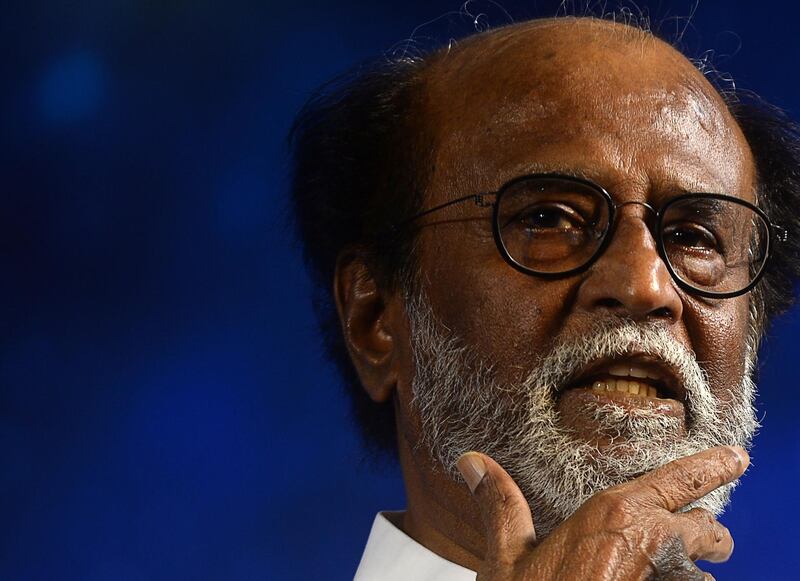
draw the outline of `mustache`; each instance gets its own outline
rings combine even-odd
[[[687,390],[691,398],[692,391],[708,387],[708,378],[698,363],[694,352],[677,340],[667,328],[656,322],[637,322],[630,319],[608,316],[594,319],[588,328],[584,328],[577,332],[562,333],[554,339],[553,343],[532,365],[525,383],[530,383],[534,374],[540,387],[545,386],[554,393],[579,377],[582,372],[596,362],[604,360],[612,360],[634,354],[646,356],[663,364]]]

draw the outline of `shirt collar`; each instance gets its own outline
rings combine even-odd
[[[406,581],[410,579],[417,581],[475,581],[477,573],[447,560],[415,541],[398,528],[386,516],[394,513],[379,513],[375,519],[359,566],[353,581]]]

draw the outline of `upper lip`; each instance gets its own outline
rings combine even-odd
[[[631,353],[596,360],[579,370],[565,385],[560,391],[564,391],[580,385],[589,385],[596,379],[612,376],[610,369],[616,366],[624,365],[636,367],[647,371],[649,376],[655,376],[636,380],[656,386],[661,397],[668,397],[682,402],[686,401],[686,391],[684,386],[678,378],[678,374],[676,370],[662,359],[643,353]]]

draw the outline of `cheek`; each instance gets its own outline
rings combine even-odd
[[[707,372],[710,384],[715,393],[725,401],[729,398],[729,390],[736,389],[741,382],[745,369],[746,343],[749,324],[748,300],[746,296],[722,301],[714,308],[694,302],[687,303],[684,315],[691,343],[702,368]]]
[[[516,271],[503,260],[492,242],[491,253],[473,252],[464,254],[464,244],[450,254],[442,238],[436,256],[429,256],[423,265],[427,284],[425,290],[433,310],[442,322],[497,369],[500,378],[512,380],[527,372],[537,356],[549,348],[552,337],[556,336],[564,324],[569,308],[569,297],[574,293],[575,281],[543,281]],[[448,260],[438,260],[439,256],[447,256]]]

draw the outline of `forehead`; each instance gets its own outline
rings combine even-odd
[[[460,194],[491,190],[519,174],[541,171],[563,171],[581,174],[625,195],[626,189],[646,188],[648,193],[675,191],[713,191],[753,199],[754,165],[746,141],[718,93],[680,53],[658,39],[626,26],[600,21],[562,19],[528,23],[469,40],[457,49],[437,56],[430,67],[424,108],[427,122],[436,144],[434,170],[429,190],[433,199],[440,202]]]

